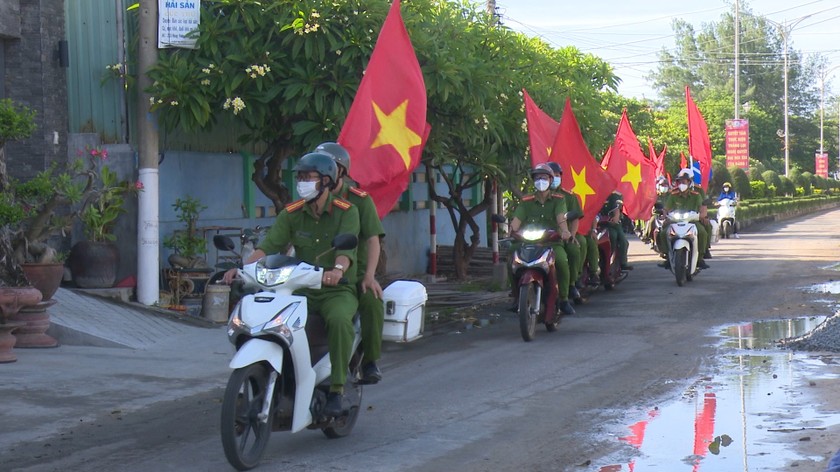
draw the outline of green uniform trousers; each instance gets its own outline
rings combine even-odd
[[[326,324],[328,343],[330,351],[331,373],[331,391],[341,391],[347,379],[347,374],[355,336],[353,320],[358,308],[358,302],[355,285],[341,285],[337,286],[326,286],[321,289],[307,289],[299,292],[307,297],[309,313],[319,313],[324,319]]]
[[[590,269],[589,270],[590,274],[597,274],[599,270],[599,264],[600,256],[599,252],[597,239],[591,235],[588,235],[584,237],[586,241],[586,259]]]
[[[377,361],[380,357],[381,351],[382,336],[384,324],[384,301],[376,297],[372,290],[367,290],[364,294],[358,286],[358,308],[360,315],[361,334],[362,338],[361,343],[364,353],[363,365],[369,362]]]
[[[565,243],[552,245],[555,255],[555,265],[558,287],[558,301],[564,301],[568,300],[569,287],[571,279],[571,275],[569,258],[565,249]]]
[[[706,219],[702,224],[706,231],[706,245],[701,247],[701,252],[705,253],[705,252],[709,250],[711,245],[711,238],[709,237],[712,233],[712,226],[709,219]]]
[[[582,269],[585,256],[585,245],[581,244],[581,240],[577,237],[583,238],[580,234],[575,236],[577,242],[570,241],[562,243],[566,253],[570,275],[569,274],[570,285],[573,285],[579,279]],[[568,285],[565,289],[568,290]]]
[[[628,265],[628,255],[629,243],[623,230],[620,224],[612,223],[607,225],[611,245],[618,253],[620,264],[624,266]]]

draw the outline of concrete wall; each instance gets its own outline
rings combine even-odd
[[[15,38],[19,38],[21,33],[20,12],[20,0],[0,0],[0,37]]]
[[[13,23],[17,20],[20,24],[20,37],[5,40],[5,76],[2,89],[7,97],[34,110],[36,114],[37,129],[32,137],[24,141],[7,144],[8,171],[12,176],[21,178],[30,177],[46,168],[54,161],[62,161],[66,155],[67,104],[66,73],[59,63],[58,54],[58,41],[64,39],[64,0],[2,0],[0,27],[14,29]],[[58,144],[54,145],[54,133],[58,133]],[[19,3],[19,15],[13,13]],[[12,17],[6,17],[6,12],[11,12]]]

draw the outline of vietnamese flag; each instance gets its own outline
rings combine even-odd
[[[370,194],[376,206],[379,217],[384,217],[393,207],[408,185],[411,172],[417,167],[430,127],[426,122],[427,104],[425,83],[412,45],[401,17],[399,0],[394,0],[380,32],[369,62],[337,141],[347,149],[353,159],[349,173],[362,189]]]
[[[623,112],[611,153],[607,171],[617,182],[617,190],[622,194],[625,212],[630,219],[649,219],[652,206],[656,200],[654,166],[652,162],[645,157],[637,138],[630,125],[625,108]]]
[[[523,93],[531,154],[531,163],[533,168],[538,164],[548,162],[551,154],[553,144],[560,124],[547,114],[540,109],[530,97],[524,88]]]
[[[595,218],[609,195],[616,186],[615,180],[608,174],[592,156],[583,138],[569,99],[567,98],[565,106],[549,159],[560,164],[564,171],[561,183],[562,188],[573,193],[579,198],[584,214],[578,226],[578,234],[588,234]]]
[[[688,123],[688,133],[689,155],[699,162],[701,174],[701,186],[704,190],[708,190],[709,177],[712,161],[712,153],[707,124],[690,94],[689,88],[687,85],[685,89]]]
[[[684,153],[682,151],[680,154],[680,170],[687,168],[688,168],[688,162],[686,157]]]
[[[667,150],[667,144],[663,146],[662,151],[658,154],[654,160],[655,174],[657,178],[665,174],[665,158]]]

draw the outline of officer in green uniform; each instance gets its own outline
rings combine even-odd
[[[651,248],[654,248],[653,239],[653,230],[655,226],[655,220],[664,207],[665,200],[670,192],[670,188],[667,179],[663,174],[657,178],[656,185],[657,199],[655,204],[651,211],[652,215],[650,219],[646,222],[642,237],[642,241],[651,245]]]
[[[330,155],[319,153],[310,153],[303,156],[295,167],[298,193],[301,199],[289,204],[278,214],[275,222],[262,242],[244,264],[251,263],[267,255],[285,251],[290,243],[294,247],[296,257],[308,263],[333,268],[324,271],[322,289],[307,289],[300,292],[307,297],[310,312],[320,313],[326,323],[331,365],[331,384],[324,413],[329,416],[340,416],[345,410],[343,391],[346,382],[353,341],[355,337],[353,319],[358,307],[356,292],[356,249],[330,251],[333,238],[339,234],[359,234],[360,225],[358,208],[345,200],[334,197],[330,191],[335,185],[338,173],[337,166]],[[224,281],[230,284],[237,271],[233,269],[225,274]],[[342,277],[347,280],[348,284],[338,284]]]
[[[695,190],[700,194],[703,206],[703,207],[707,207],[708,198],[706,192],[699,183],[695,181],[697,175],[700,171],[696,171],[692,168],[688,168],[691,174],[692,179],[690,185]],[[700,223],[705,229],[708,235],[712,236],[712,226],[708,214],[704,211],[703,216],[701,216]],[[705,258],[711,258],[710,248],[711,244],[711,237],[707,237],[705,247],[701,247],[701,252]]]
[[[536,189],[535,193],[524,197],[514,212],[510,228],[513,233],[517,232],[525,225],[532,224],[548,229],[558,228],[562,242],[572,239],[565,217],[567,210],[565,199],[556,194],[551,194],[550,185],[554,175],[550,167],[545,164],[539,164],[532,169],[531,174]],[[555,268],[558,287],[568,287],[570,282],[570,274],[569,263],[562,243],[556,243],[552,245],[555,255]],[[571,315],[575,312],[568,299],[568,290],[558,290],[558,299],[557,306],[563,314]]]
[[[578,303],[583,302],[577,287],[586,256],[587,245],[584,236],[578,233],[579,223],[579,217],[567,223],[569,231],[575,236],[569,240],[563,243],[563,247],[566,252],[569,265],[570,275],[570,282],[568,290],[569,298]],[[550,187],[551,191],[563,198],[566,204],[567,212],[583,215],[581,204],[578,196],[565,190],[561,186],[563,170],[559,163],[555,162],[547,162],[548,166],[553,170],[554,176]]]
[[[699,192],[691,188],[692,172],[688,169],[683,169],[677,175],[676,180],[677,188],[672,190],[665,202],[665,206],[664,210],[667,214],[674,210],[691,211],[695,211],[699,213],[701,220],[706,214],[706,207],[703,202],[703,198]],[[708,234],[705,228],[702,224],[696,224],[699,254],[698,263],[698,267],[702,269],[708,269],[709,267],[705,261],[702,249],[708,246]],[[660,233],[658,243],[661,250],[665,251],[666,258],[668,256],[669,248],[667,237],[667,232],[668,225],[665,225]],[[659,266],[670,268],[670,261],[667,260]]]
[[[621,221],[622,209],[623,205],[622,196],[619,192],[614,191],[608,196],[606,201],[600,212],[602,219],[605,223],[608,230],[611,244],[616,251],[619,258],[621,270],[632,270],[633,268],[628,262],[628,255],[629,243],[626,237]]]
[[[378,216],[375,205],[369,194],[357,188],[350,186],[347,176],[350,168],[350,155],[344,147],[334,142],[326,142],[319,145],[315,151],[331,155],[338,166],[338,179],[333,194],[348,201],[358,208],[360,221],[359,244],[357,252],[357,272],[360,278],[357,286],[363,351],[364,355],[362,366],[362,384],[375,384],[381,380],[382,374],[375,361],[380,359],[384,317],[383,291],[375,276],[380,254],[380,238],[385,236],[383,225]]]

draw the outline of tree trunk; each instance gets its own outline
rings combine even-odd
[[[288,157],[292,155],[293,151],[290,147],[281,145],[279,142],[272,142],[268,148],[254,163],[254,171],[252,175],[252,180],[260,191],[270,199],[274,205],[278,214],[291,199],[291,193],[287,187],[282,183],[282,165]]]
[[[11,237],[9,227],[4,227],[0,229],[0,287],[24,287],[30,285],[21,268],[16,262],[11,244]]]

